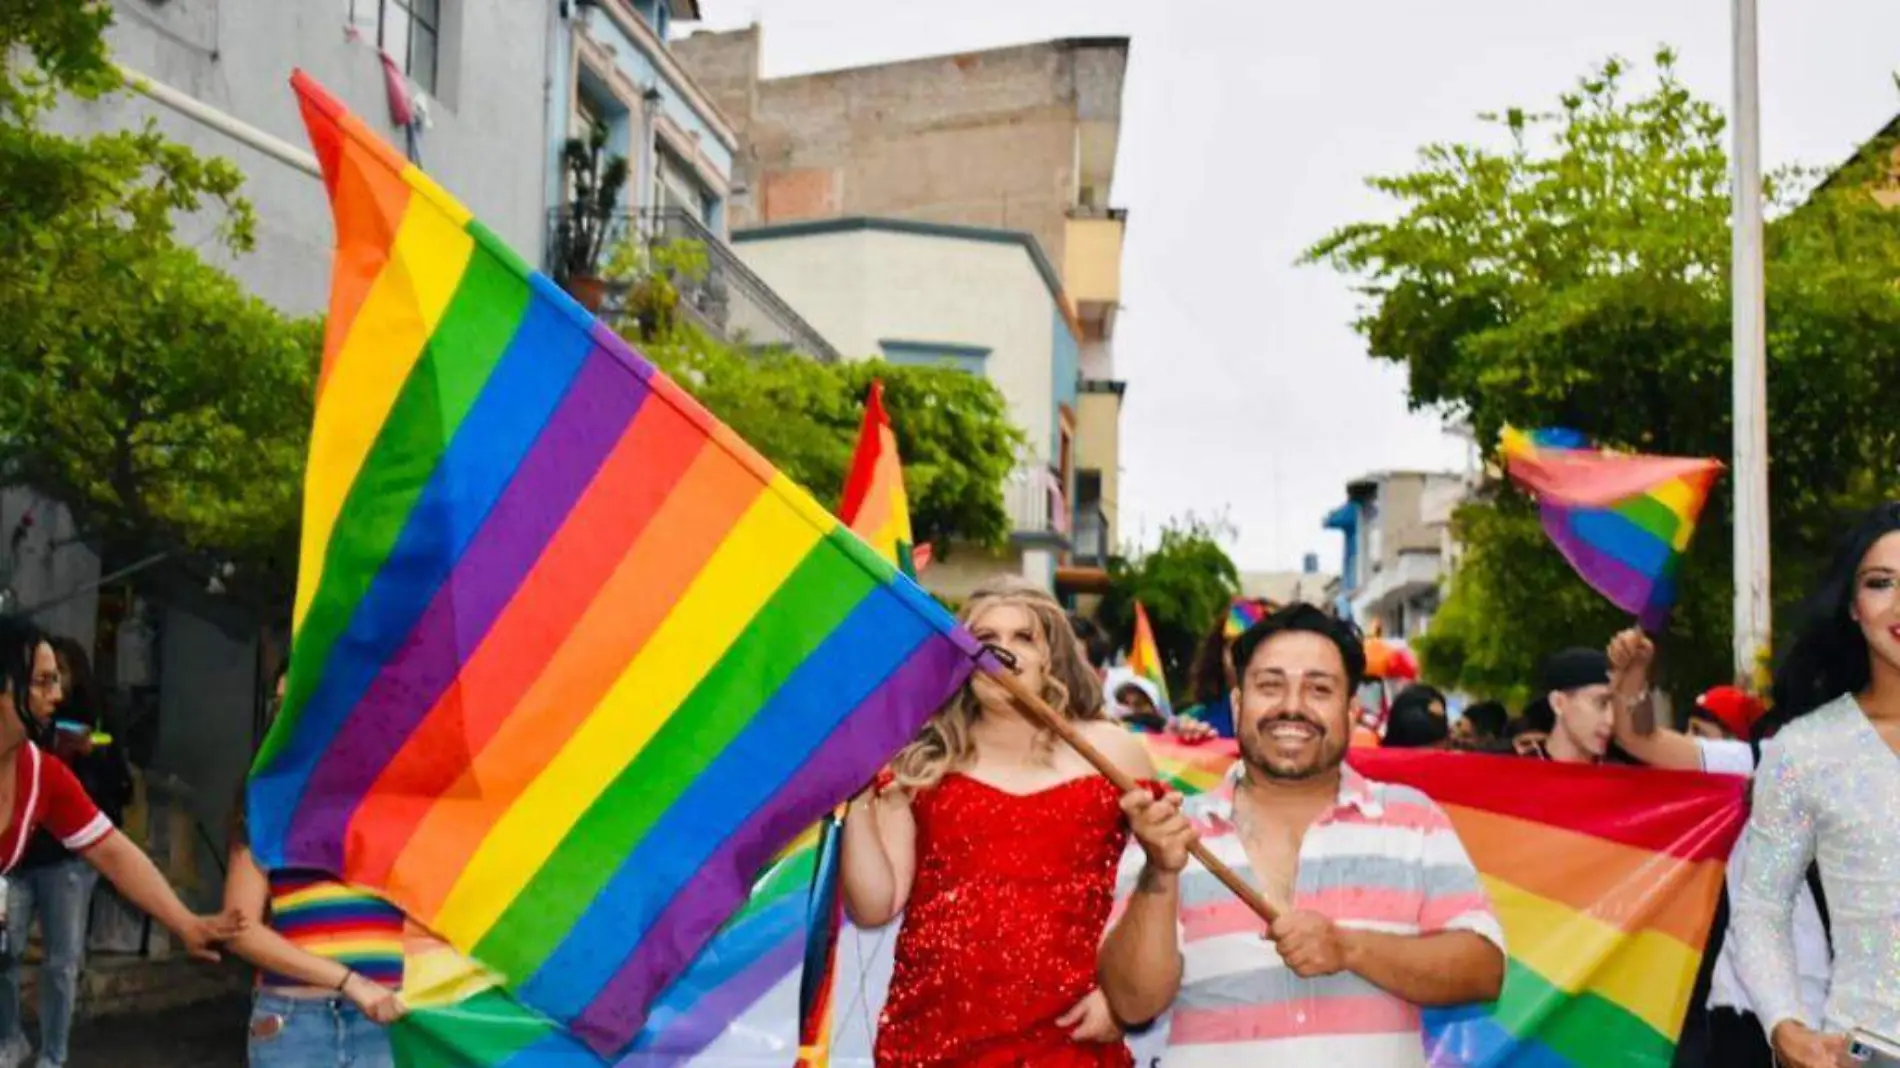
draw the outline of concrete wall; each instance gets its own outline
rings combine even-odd
[[[1008,399],[1011,420],[1028,432],[1033,447],[1047,451],[1054,440],[1053,333],[1054,298],[1021,244],[865,229],[775,237],[740,234],[736,247],[744,261],[847,358],[860,359],[877,354],[880,340],[947,343],[988,348],[985,373]],[[1040,459],[1052,460],[1054,454],[1041,450]]]
[[[322,82],[375,129],[402,144],[389,122],[381,63],[373,47],[345,39],[348,5],[340,0],[171,0],[161,6],[138,0],[118,0],[109,37],[115,58],[127,66],[296,145],[307,144],[289,76],[299,66]],[[544,222],[544,144],[546,47],[552,4],[445,0],[441,51],[440,98],[429,102],[433,125],[424,135],[420,154],[429,172],[529,260],[539,262]],[[327,305],[332,227],[324,192],[319,181],[136,95],[124,94],[96,103],[63,108],[54,126],[75,133],[136,127],[150,117],[174,139],[235,162],[248,175],[244,192],[258,211],[258,250],[226,266],[253,292],[292,313],[317,312]],[[187,236],[203,235],[210,223],[193,222]]]
[[[255,642],[248,636],[236,636],[190,611],[175,607],[164,608],[160,649],[160,728],[152,770],[178,778],[187,786],[191,810],[214,841],[222,845],[230,807],[250,763],[253,749],[253,720],[258,686]]]
[[[995,553],[959,546],[949,558],[933,562],[921,577],[922,586],[939,596],[956,604],[964,602],[978,590],[1006,576],[1025,578],[1045,589],[1053,589],[1054,556],[1047,550],[1011,548]]]
[[[1078,469],[1099,471],[1101,478],[1101,506],[1108,524],[1108,547],[1112,553],[1118,550],[1120,543],[1119,518],[1120,472],[1119,431],[1122,397],[1114,392],[1093,390],[1083,392],[1079,398],[1076,440],[1076,465]]]
[[[1112,172],[1114,140],[1108,133],[1118,115],[1127,40],[1058,41],[775,79],[757,77],[757,28],[725,34],[697,35],[678,42],[676,53],[733,120],[747,146],[739,166],[752,193],[746,216],[734,211],[733,226],[847,215],[880,215],[1019,230],[1031,233],[1056,264],[1063,264],[1067,215],[1077,203],[1083,157],[1091,161],[1104,196]],[[1098,136],[1085,139],[1083,112],[1090,114]]]
[[[20,489],[0,490],[0,590],[12,591],[4,610],[11,612],[48,606],[31,614],[35,622],[50,633],[73,638],[90,651],[95,645],[97,594],[85,589],[100,578],[100,560],[90,548],[76,540],[71,514],[61,505]]]

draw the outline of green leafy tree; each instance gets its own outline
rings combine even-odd
[[[1730,451],[1729,191],[1722,115],[1678,82],[1671,52],[1656,55],[1654,82],[1632,93],[1626,63],[1607,61],[1545,113],[1515,109],[1483,118],[1501,134],[1492,144],[1434,144],[1422,149],[1414,171],[1369,180],[1399,207],[1394,221],[1351,224],[1328,235],[1306,254],[1358,279],[1366,302],[1357,325],[1374,357],[1406,366],[1411,404],[1463,420],[1487,443],[1506,425],[1573,427],[1606,445],[1641,451],[1727,458]],[[1767,242],[1772,529],[1777,603],[1784,610],[1808,586],[1844,516],[1900,492],[1900,429],[1879,384],[1900,381],[1900,219],[1871,194],[1891,184],[1884,146],[1801,197],[1816,176],[1790,168],[1774,176]],[[1500,489],[1464,507],[1457,524],[1468,554],[1424,649],[1427,671],[1439,680],[1484,692],[1528,681],[1540,657],[1565,644],[1601,644],[1622,621],[1573,576],[1541,534],[1534,512],[1514,490]],[[1730,514],[1725,486],[1713,497],[1680,580],[1681,597],[1664,649],[1667,676],[1686,691],[1730,676]]]
[[[645,250],[629,245],[616,251],[610,275],[625,280],[629,296],[621,327],[626,336],[640,338],[647,355],[767,459],[829,507],[838,506],[863,416],[863,402],[874,379],[883,381],[885,403],[899,444],[915,540],[947,555],[958,544],[997,549],[1006,543],[1010,525],[1001,494],[1025,437],[1009,420],[1006,401],[991,381],[950,368],[894,365],[875,360],[826,364],[780,349],[756,350],[712,337],[677,312],[678,283],[706,270],[705,254],[690,242],[673,242]]]
[[[1133,639],[1134,605],[1138,600],[1147,611],[1177,708],[1187,703],[1188,677],[1199,645],[1215,620],[1221,617],[1239,591],[1239,571],[1222,545],[1234,532],[1222,519],[1203,519],[1191,514],[1167,522],[1154,549],[1110,561],[1110,587],[1097,613],[1124,649]]]
[[[278,595],[288,587],[318,331],[313,323],[288,320],[199,258],[175,233],[174,219],[198,212],[220,220],[214,242],[232,254],[251,248],[254,219],[238,192],[243,175],[227,161],[203,158],[159,135],[152,126],[73,139],[46,130],[44,118],[61,99],[95,100],[122,87],[102,41],[111,10],[103,3],[5,4],[0,14],[0,323],[0,476],[61,500],[108,557],[163,548],[211,550],[255,565],[249,576],[271,575]]]

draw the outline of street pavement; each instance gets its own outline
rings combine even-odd
[[[69,1068],[243,1068],[249,1007],[247,997],[229,997],[170,1010],[158,1015],[115,1016],[84,1021],[74,1028]]]

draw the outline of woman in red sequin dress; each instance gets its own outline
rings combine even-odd
[[[880,1016],[875,1055],[878,1068],[1127,1068],[1132,1058],[1096,981],[1097,952],[1113,902],[1115,878],[1127,834],[1117,791],[1080,756],[1017,709],[1004,688],[980,671],[898,756],[876,789],[852,803],[840,856],[847,913],[861,927],[878,927],[903,914],[887,1003]],[[1062,610],[1048,594],[1024,583],[1012,582],[980,591],[968,602],[962,619],[979,640],[1009,653],[1018,679],[1078,723],[1090,741],[1135,779],[1152,781],[1155,771],[1141,742],[1105,717],[1098,680],[1078,655]]]

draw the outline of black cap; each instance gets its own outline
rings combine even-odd
[[[1606,653],[1600,650],[1579,647],[1562,651],[1548,658],[1540,670],[1539,691],[1545,693],[1575,690],[1594,685],[1607,685],[1610,679],[1610,665]]]

